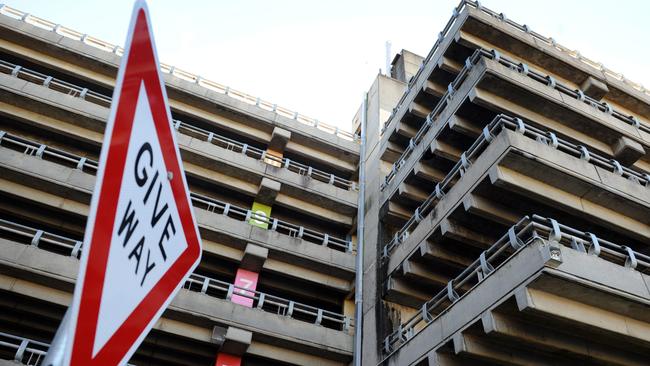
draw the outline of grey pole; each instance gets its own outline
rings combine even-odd
[[[70,309],[67,309],[65,314],[53,339],[51,343],[47,353],[41,365],[46,366],[63,366],[63,361],[65,349],[65,345],[68,337],[68,328],[70,323],[69,319]]]
[[[363,317],[363,267],[364,245],[365,204],[365,159],[366,137],[367,111],[368,102],[366,93],[364,96],[361,110],[360,129],[361,138],[360,147],[359,176],[358,209],[357,214],[357,248],[355,268],[355,322],[354,351],[353,355],[354,359],[354,366],[362,366],[362,339]]]

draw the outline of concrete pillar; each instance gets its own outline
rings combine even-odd
[[[277,127],[273,129],[271,140],[268,147],[268,150],[282,154],[287,144],[291,137],[291,132],[287,130]]]
[[[255,201],[266,205],[272,206],[274,202],[281,187],[281,183],[278,182],[265,177],[264,177],[261,182],[259,187],[257,196]]]
[[[291,137],[291,132],[287,130],[277,127],[275,127],[273,131],[270,143],[266,152],[266,157],[264,158],[264,162],[270,165],[277,167],[281,167],[282,165],[283,153],[286,146]]]
[[[226,332],[224,336],[224,341],[221,347],[221,352],[228,353],[228,354],[241,356],[246,352],[251,343],[252,339],[252,332],[237,328],[233,327],[228,327]]]
[[[248,243],[246,246],[242,260],[239,268],[254,272],[260,272],[262,268],[264,263],[268,256],[268,249],[254,244]]]

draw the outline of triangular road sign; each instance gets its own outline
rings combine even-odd
[[[64,364],[77,366],[116,365],[127,361],[175,295],[181,284],[198,263],[201,255],[201,245],[171,120],[165,89],[161,76],[147,8],[144,1],[136,1],[124,53],[119,71],[101,153],[98,174],[89,214],[80,269],[71,308]]]

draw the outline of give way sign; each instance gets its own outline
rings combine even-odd
[[[161,77],[147,8],[144,1],[136,1],[114,93],[86,230],[79,274],[70,311],[70,319],[66,344],[64,364],[73,366],[116,365],[127,361],[167,306],[187,276],[200,261],[201,245],[171,120],[165,89]]]

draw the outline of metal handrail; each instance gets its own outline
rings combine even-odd
[[[183,287],[189,290],[199,292],[222,299],[231,300],[234,295],[252,300],[254,308],[304,321],[342,331],[348,331],[352,325],[350,317],[344,315],[279,297],[258,291],[248,289],[223,281],[196,274],[192,274],[184,284]]]
[[[266,151],[195,126],[179,120],[172,119],[174,127],[182,133],[211,143],[226,149],[238,152],[261,161],[271,161],[288,170],[343,189],[357,191],[357,183],[292,160],[288,158],[282,158],[266,153]],[[0,59],[0,73],[5,73],[24,80],[44,86],[71,96],[80,98],[108,108],[111,103],[112,98],[58,79],[46,75]]]
[[[243,288],[230,283],[193,273],[182,286],[186,289],[203,293],[213,297],[230,300],[233,294],[254,300],[257,309],[275,313],[337,330],[346,331],[352,326],[350,317],[337,313],[261,292]],[[15,238],[21,238],[24,243],[58,254],[71,256],[78,259],[82,249],[81,242],[74,239],[58,235],[6,220],[0,218],[0,232],[8,234]]]
[[[631,115],[626,115],[613,109],[610,105],[605,102],[598,101],[586,95],[580,90],[574,90],[558,82],[551,76],[545,75],[530,68],[525,64],[513,61],[501,56],[499,52],[495,50],[489,51],[482,49],[477,49],[471,56],[466,59],[465,65],[456,77],[449,85],[446,91],[432,111],[426,118],[424,122],[414,137],[410,139],[408,146],[393,165],[388,175],[388,181],[394,176],[424,137],[434,124],[436,120],[453,98],[461,84],[465,81],[470,71],[478,62],[482,57],[491,59],[513,70],[515,70],[537,81],[555,89],[565,94],[575,98],[601,111],[635,127],[645,132],[650,133],[650,126],[643,124],[635,117]],[[382,184],[381,189],[385,188],[386,184]],[[392,119],[388,119],[386,126]]]
[[[267,224],[270,230],[306,241],[346,252],[352,252],[352,244],[351,240],[342,239],[323,233],[271,217],[264,217],[257,215],[251,210],[236,206],[205,196],[191,192],[190,195],[193,205],[198,208],[202,208],[214,213],[222,214],[248,223],[252,218],[261,224]],[[75,168],[90,174],[96,174],[98,165],[96,161],[54,148],[16,136],[11,135],[0,129],[0,145],[9,148],[50,161]]]
[[[2,332],[0,332],[0,350],[5,349],[5,350],[14,351],[13,360],[22,364],[30,366],[37,366],[44,358],[49,347],[49,344]]]
[[[438,50],[442,42],[458,19],[459,15],[467,5],[479,10],[531,36],[560,51],[601,72],[618,80],[640,92],[650,96],[650,91],[640,84],[632,81],[624,77],[622,73],[615,72],[600,63],[582,56],[578,50],[572,50],[556,42],[554,38],[550,37],[546,37],[534,31],[527,25],[522,25],[509,19],[502,13],[498,13],[481,5],[479,1],[465,0],[461,0],[460,4],[453,10],[451,17],[443,29],[439,34],[433,46],[427,55],[423,60],[418,71],[409,81],[407,89],[398,102],[391,116],[386,122],[382,130],[382,134],[393,119],[393,114],[404,101],[409,93],[413,84],[418,80],[426,65],[433,57]]]
[[[558,137],[552,132],[543,130],[525,123],[522,119],[501,114],[495,117],[483,130],[481,134],[466,151],[462,153],[460,158],[445,177],[436,185],[434,190],[416,210],[414,214],[410,217],[400,230],[395,233],[390,242],[383,247],[381,256],[383,260],[387,259],[394,248],[403,242],[419,223],[437,204],[451,188],[456,180],[461,178],[472,163],[487,147],[504,128],[515,131],[523,135],[570,155],[581,159],[646,187],[650,187],[650,174],[622,166],[617,160],[610,159],[589,150],[582,145],[578,145]]]
[[[322,131],[333,134],[347,140],[359,142],[359,135],[352,133],[297,112],[230,87],[204,78],[199,75],[191,73],[161,62],[160,65],[161,71],[191,82],[206,88],[258,107],[297,121],[303,124],[317,128]],[[55,33],[107,52],[122,56],[124,51],[122,47],[101,40],[90,35],[81,33],[66,27],[32,15],[0,3],[0,13],[7,16]]]
[[[505,234],[486,250],[470,265],[457,276],[448,282],[446,287],[429,300],[425,302],[417,313],[407,320],[399,325],[397,329],[388,335],[383,342],[383,351],[388,357],[428,325],[435,321],[439,315],[472,290],[487,277],[516,254],[524,247],[537,239],[545,238],[554,245],[562,245],[647,274],[650,270],[650,256],[634,251],[630,247],[614,243],[598,237],[591,233],[578,230],[559,223],[555,220],[536,215],[526,216],[508,230]],[[551,255],[560,255],[551,249]]]

